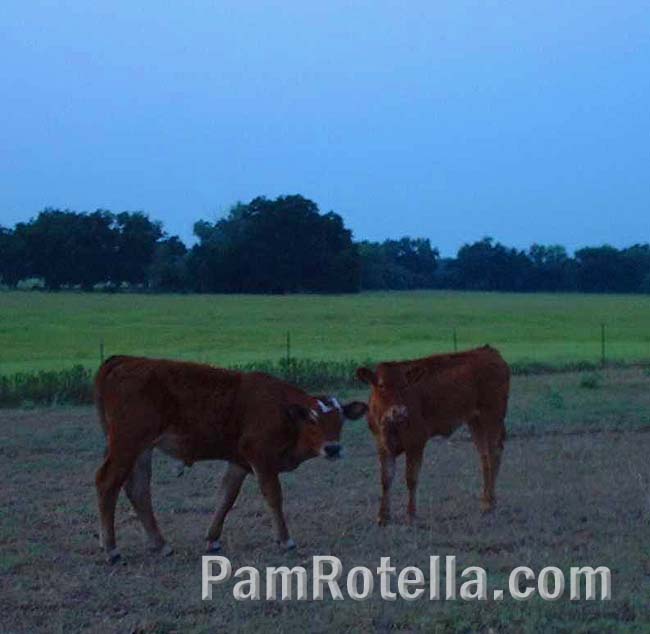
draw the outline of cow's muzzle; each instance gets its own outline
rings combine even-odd
[[[322,455],[329,460],[333,460],[341,458],[342,453],[342,446],[338,443],[329,443],[324,445],[322,449]]]
[[[406,406],[402,405],[395,405],[388,408],[385,412],[382,418],[382,423],[385,425],[393,425],[402,423],[406,421],[408,417],[408,411]]]

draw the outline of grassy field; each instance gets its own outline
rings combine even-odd
[[[297,552],[281,556],[272,544],[270,520],[253,478],[249,478],[224,531],[224,552],[235,565],[309,565],[312,554],[333,554],[341,558],[346,570],[355,565],[378,566],[380,556],[390,555],[394,564],[426,567],[429,555],[457,554],[459,566],[479,565],[487,569],[489,586],[505,588],[508,572],[516,565],[528,565],[538,572],[543,566],[606,565],[612,569],[612,602],[571,602],[566,596],[555,603],[517,602],[507,597],[503,602],[383,602],[376,597],[368,602],[234,602],[231,583],[215,589],[213,601],[200,601],[200,561],[203,534],[212,513],[221,466],[217,463],[197,464],[183,478],[176,478],[166,457],[155,460],[154,501],[161,526],[177,552],[164,560],[146,554],[138,523],[122,499],[118,509],[118,537],[126,564],[112,567],[105,565],[96,541],[94,472],[101,460],[103,445],[91,407],[0,411],[0,632],[118,632],[149,633],[241,631],[245,632],[412,631],[484,633],[555,632],[650,632],[648,523],[650,516],[648,444],[650,425],[650,375],[639,368],[578,374],[514,377],[507,425],[509,434],[498,486],[499,504],[494,514],[482,517],[478,509],[479,475],[478,458],[466,432],[429,443],[421,479],[419,520],[414,527],[404,523],[405,486],[399,477],[394,496],[395,523],[383,530],[374,525],[379,489],[374,445],[364,422],[350,423],[343,436],[348,457],[334,464],[316,458],[283,477],[288,523],[298,544]]]
[[[192,359],[223,365],[278,359],[286,355],[286,332],[291,332],[292,355],[298,358],[359,361],[404,358],[453,349],[453,332],[456,328],[459,349],[490,343],[498,347],[509,361],[556,363],[600,359],[600,324],[607,324],[607,356],[613,360],[650,359],[650,296],[619,296],[551,294],[503,294],[417,291],[337,296],[300,295],[276,296],[54,294],[10,292],[0,293],[0,374],[39,369],[60,369],[79,363],[94,367],[98,363],[100,341],[104,340],[106,354],[122,353]]]

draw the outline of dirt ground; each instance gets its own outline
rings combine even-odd
[[[427,568],[429,555],[457,555],[459,569],[475,564],[488,570],[488,586],[507,588],[507,575],[514,566],[527,565],[537,571],[550,564],[567,571],[572,565],[608,566],[612,572],[612,601],[569,601],[568,594],[554,603],[512,600],[477,602],[420,600],[385,602],[376,593],[370,601],[238,602],[232,598],[232,582],[215,588],[212,601],[201,601],[201,559],[204,533],[212,514],[222,464],[200,463],[177,479],[171,461],[160,455],[155,461],[154,498],[159,524],[176,552],[166,559],[147,554],[138,523],[124,498],[118,505],[117,528],[124,564],[111,567],[105,564],[97,542],[94,473],[101,460],[103,444],[91,407],[0,411],[0,632],[163,632],[282,631],[583,632],[650,632],[650,544],[647,537],[650,514],[649,410],[650,377],[638,370],[605,373],[587,382],[579,375],[516,379],[508,424],[510,432],[497,489],[499,504],[495,513],[483,517],[478,509],[479,477],[478,458],[466,432],[429,443],[421,478],[418,523],[409,527],[404,520],[405,489],[400,470],[396,479],[393,524],[383,529],[375,525],[379,488],[375,448],[364,421],[351,422],[343,435],[347,457],[334,463],[316,458],[283,478],[287,519],[298,549],[282,555],[273,542],[270,520],[253,478],[248,478],[238,503],[226,523],[223,554],[237,566],[303,565],[310,571],[312,555],[337,555],[347,571],[357,564],[377,568],[380,556],[390,556],[394,565]]]

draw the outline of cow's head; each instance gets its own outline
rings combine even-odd
[[[400,364],[391,364],[387,363],[378,365],[375,372],[365,366],[357,369],[356,375],[359,380],[370,385],[372,389],[370,398],[368,422],[371,430],[375,436],[379,438],[386,447],[392,451],[397,451],[399,443],[399,430],[407,424],[412,413],[413,406],[410,402],[411,394],[410,387],[422,376],[423,371],[418,367],[405,368]]]
[[[345,420],[354,420],[360,418],[366,413],[368,408],[364,402],[352,401],[342,405],[336,397],[326,396],[319,396],[312,399],[309,408],[301,404],[293,404],[289,406],[287,411],[293,423],[299,426],[298,442],[296,448],[298,454],[305,456],[320,456],[332,460],[342,457],[342,447],[340,441],[341,430]]]

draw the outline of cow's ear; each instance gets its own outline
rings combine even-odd
[[[377,381],[377,376],[373,371],[366,367],[359,367],[356,371],[356,375],[357,379],[361,381],[372,385],[376,385]]]
[[[351,420],[355,420],[360,418],[366,414],[368,410],[368,405],[364,402],[357,401],[353,401],[348,403],[343,406],[343,413],[346,419]]]
[[[286,409],[288,415],[291,420],[296,423],[313,423],[317,422],[317,416],[315,412],[299,404],[290,404]]]

